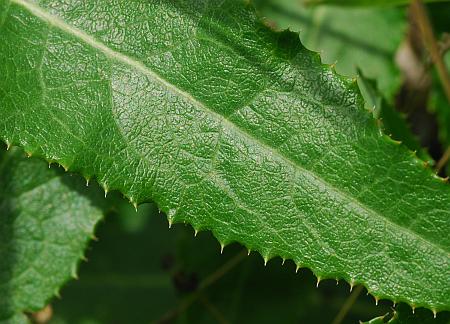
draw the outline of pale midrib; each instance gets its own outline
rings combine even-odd
[[[232,130],[236,133],[253,142],[292,166],[294,169],[298,169],[304,175],[330,192],[334,192],[341,200],[349,201],[356,210],[362,210],[384,221],[401,232],[405,232],[416,238],[427,245],[430,245],[439,250],[446,256],[450,253],[439,246],[407,228],[402,227],[364,205],[358,200],[330,184],[320,177],[308,170],[304,168],[272,147],[263,142],[246,131],[240,128],[222,115],[210,109],[191,95],[180,89],[150,69],[142,63],[127,56],[108,47],[88,34],[68,24],[58,17],[53,15],[35,4],[27,2],[26,0],[10,0],[24,8],[37,17],[45,21],[49,24],[81,40],[85,43],[117,61],[122,62],[148,76],[165,87],[171,92],[184,98],[221,122],[223,126]]]

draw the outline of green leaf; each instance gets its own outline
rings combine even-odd
[[[288,32],[276,33],[261,24],[251,7],[238,1],[135,1],[124,5],[101,1],[30,2],[23,0],[3,1],[0,52],[0,137],[10,144],[19,144],[27,151],[58,163],[89,178],[95,176],[105,189],[118,189],[134,203],[154,200],[171,222],[188,222],[197,230],[211,229],[223,246],[237,240],[249,249],[259,251],[266,261],[275,256],[294,260],[298,267],[308,267],[320,278],[342,278],[353,284],[363,283],[374,296],[439,310],[450,309],[449,264],[450,187],[407,150],[382,134],[371,115],[366,111],[356,83],[338,75],[320,62],[319,57],[302,46],[296,34]]]
[[[403,304],[399,304],[393,311],[391,315],[386,315],[381,317],[375,318],[367,322],[360,322],[363,324],[381,324],[385,323],[392,324],[448,324],[450,320],[450,312],[441,313],[435,317],[430,311],[423,309],[416,310],[415,312],[412,312],[410,308]]]
[[[321,53],[322,60],[327,63],[335,65],[336,71],[350,77],[355,77],[359,68],[366,77],[376,80],[382,94],[391,101],[401,85],[402,78],[399,70],[395,63],[395,54],[405,36],[407,24],[404,10],[396,8],[341,8],[333,6],[305,7],[299,1],[283,0],[258,0],[257,2],[260,14],[281,29],[290,29],[299,32],[301,40],[307,48]]]
[[[109,214],[105,221],[100,224],[96,234],[98,240],[92,243],[87,252],[88,262],[80,264],[79,280],[70,282],[61,292],[61,299],[56,300],[52,305],[54,312],[53,320],[58,323],[152,323],[176,304],[178,297],[177,290],[173,287],[170,273],[162,268],[163,260],[173,252],[178,232],[185,226],[169,230],[166,221],[159,215],[156,207],[148,204],[140,206],[138,213],[125,200],[126,206],[116,203],[119,207],[120,217],[115,213]],[[134,219],[141,224],[129,226],[130,219]],[[216,243],[216,253],[219,245]]]
[[[423,309],[420,309],[414,312],[415,313],[411,312],[410,308],[403,304],[399,304],[395,309],[393,317],[389,320],[388,324],[416,324],[448,324],[450,320],[450,313],[446,312],[441,314],[439,314],[435,319],[433,314],[427,310]]]
[[[13,315],[13,316],[6,319],[0,319],[0,324],[25,324],[29,323],[27,316],[21,313],[20,313]]]
[[[241,259],[234,267],[228,268],[229,262],[242,254],[242,247],[234,243],[221,253],[216,239],[208,232],[201,232],[194,238],[192,228],[180,224],[168,229],[167,223],[152,205],[145,204],[140,206],[137,214],[130,204],[120,207],[118,213],[109,214],[105,222],[101,223],[96,231],[97,241],[93,242],[87,252],[88,262],[80,264],[79,280],[73,281],[61,290],[61,298],[52,303],[54,317],[50,324],[77,323],[151,323],[160,322],[164,314],[173,314],[171,323],[216,323],[218,315],[212,309],[218,310],[221,318],[231,323],[331,323],[349,294],[348,286],[331,281],[322,282],[317,290],[314,275],[307,270],[298,275],[293,271],[286,271],[286,267],[293,268],[293,263],[269,262],[265,267],[259,255],[253,253]],[[362,293],[360,298],[351,309],[346,319],[357,323],[360,318],[374,316],[390,309],[381,305],[376,306],[372,297]],[[187,308],[175,313],[192,295],[197,296]],[[202,282],[209,281],[212,275],[215,279],[210,286],[200,289]],[[129,226],[130,220],[134,220],[135,225]]]
[[[439,79],[435,74],[433,80],[433,85],[430,96],[428,104],[429,109],[436,114],[437,119],[439,127],[439,137],[442,144],[444,148],[450,147],[450,104],[447,99]],[[450,50],[444,55],[444,62],[450,71]]]
[[[407,5],[411,3],[411,0],[302,0],[306,4],[315,5],[324,4],[328,4],[344,6],[388,6]],[[426,3],[447,2],[450,0],[422,0],[422,2]]]
[[[1,208],[0,221],[0,319],[10,323],[19,323],[25,320],[21,312],[37,311],[45,306],[49,299],[57,293],[61,286],[70,278],[76,276],[77,263],[82,256],[87,241],[92,236],[93,228],[102,215],[101,210],[92,200],[95,196],[91,189],[88,196],[79,180],[47,167],[45,162],[35,159],[27,159],[20,150],[15,149],[8,153],[0,151],[0,204]]]
[[[365,77],[361,71],[359,71],[359,85],[368,106],[372,108],[373,110],[374,117],[380,120],[384,133],[388,135],[395,140],[400,141],[411,150],[417,152],[418,157],[425,161],[429,165],[434,165],[434,161],[433,159],[424,148],[422,148],[417,138],[413,134],[404,116],[385,100],[379,92],[377,88],[376,82]]]

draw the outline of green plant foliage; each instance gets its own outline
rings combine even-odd
[[[118,189],[135,205],[153,199],[171,222],[188,222],[196,231],[210,229],[223,246],[235,241],[261,253],[266,261],[275,256],[294,260],[298,267],[309,267],[319,279],[342,278],[352,284],[363,283],[374,296],[439,310],[450,309],[449,264],[450,187],[444,180],[435,176],[408,150],[383,134],[370,114],[366,111],[356,83],[338,75],[327,66],[321,64],[319,56],[302,47],[297,34],[286,32],[277,33],[262,25],[251,7],[238,1],[137,1],[124,4],[105,1],[2,1],[0,57],[0,137],[9,144],[20,145],[28,152],[58,163],[89,178],[94,176],[106,190]]]
[[[343,8],[332,6],[305,7],[299,1],[283,0],[260,0],[256,2],[261,15],[275,24],[278,28],[298,31],[302,42],[307,48],[321,53],[321,57],[324,62],[335,65],[336,71],[350,77],[355,77],[359,68],[367,78],[376,80],[383,95],[390,100],[397,91],[401,82],[400,72],[395,63],[395,54],[405,36],[407,23],[404,11],[397,8]]]
[[[423,149],[417,139],[412,133],[408,124],[404,116],[399,112],[397,112],[393,106],[389,104],[379,92],[375,81],[368,79],[359,70],[359,86],[366,100],[366,104],[373,109],[373,113],[375,118],[379,119],[382,124],[383,131],[394,139],[403,143],[411,150],[417,152],[418,157],[425,161],[429,165],[433,165],[434,161],[425,149]]]
[[[314,5],[325,4],[330,4],[342,6],[390,6],[407,5],[411,3],[411,0],[302,0],[306,4]],[[448,2],[450,0],[422,0],[423,3],[428,3]]]
[[[0,319],[0,324],[25,324],[29,323],[29,321],[26,315],[21,313],[16,313],[18,314],[12,315],[13,316],[6,319]]]
[[[430,99],[428,105],[431,111],[435,113],[436,115],[439,126],[439,133],[441,142],[444,148],[450,147],[450,104],[439,81],[438,77],[434,74],[434,86],[431,91]],[[444,57],[444,62],[450,72],[450,51],[448,51]]]
[[[450,313],[447,312],[440,314],[436,318],[430,311],[423,309],[419,309],[413,313],[409,307],[403,304],[399,304],[392,312],[392,314],[386,314],[385,316],[377,317],[370,321],[366,322],[362,322],[362,324],[381,324],[385,323],[390,324],[448,324],[450,321]]]
[[[26,311],[36,311],[44,307],[50,298],[54,296],[68,279],[76,276],[77,263],[82,258],[87,241],[93,236],[93,228],[102,215],[102,211],[95,201],[99,192],[84,189],[85,185],[78,179],[61,174],[60,170],[49,169],[45,162],[35,159],[27,159],[21,151],[14,149],[10,152],[0,151],[0,261],[0,321],[13,316],[8,322],[13,323],[23,322],[25,317],[18,313]]]
[[[87,254],[88,262],[82,264],[78,280],[72,282],[61,291],[61,298],[52,303],[54,315],[50,324],[77,323],[154,323],[166,318],[168,323],[214,323],[218,322],[239,323],[331,323],[349,294],[348,285],[325,280],[317,289],[314,276],[308,270],[296,274],[290,261],[283,265],[279,261],[272,261],[265,266],[257,253],[246,255],[241,246],[234,244],[228,247],[220,254],[219,244],[209,232],[201,232],[195,238],[191,226],[176,225],[169,229],[166,222],[152,205],[141,205],[137,214],[129,204],[121,207],[117,213],[111,214],[100,225],[96,233],[98,240],[93,242]],[[347,321],[357,323],[360,318],[374,316],[388,311],[390,307],[376,306],[372,297],[361,294],[360,298],[348,314]],[[227,266],[237,257],[239,261],[232,267]],[[201,283],[212,282],[205,288]],[[327,304],[327,312],[322,310]]]

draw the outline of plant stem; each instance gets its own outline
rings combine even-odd
[[[420,0],[413,0],[411,7],[417,21],[423,42],[429,53],[433,62],[437,69],[438,74],[445,92],[447,99],[450,104],[450,76],[441,55],[441,51],[440,51],[434,35],[432,27],[424,6]]]
[[[184,311],[192,305],[201,295],[202,291],[225,275],[228,272],[243,260],[247,255],[247,251],[243,250],[232,258],[203,280],[199,285],[198,290],[189,295],[184,299],[174,309],[170,310],[162,316],[159,320],[155,321],[155,323],[166,323]]]
[[[229,323],[225,318],[221,312],[202,294],[201,295],[199,298],[201,302],[210,313],[215,319],[218,323],[223,324],[229,324]]]
[[[332,323],[333,324],[338,324],[342,323],[348,312],[351,308],[357,299],[359,295],[363,289],[363,285],[358,285],[360,286],[357,286],[346,300],[339,312],[334,319]]]
[[[438,162],[437,162],[436,167],[436,171],[438,174],[447,163],[450,157],[450,148],[449,146],[442,156]]]

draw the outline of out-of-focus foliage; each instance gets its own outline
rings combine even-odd
[[[328,323],[332,321],[349,295],[349,286],[342,281],[338,286],[332,279],[321,282],[318,290],[313,274],[305,269],[295,274],[295,265],[289,262],[283,266],[278,258],[270,261],[265,267],[258,254],[247,255],[241,246],[235,244],[228,247],[220,255],[220,247],[215,239],[208,232],[201,232],[195,238],[191,226],[175,225],[169,230],[164,216],[152,205],[140,206],[137,214],[129,205],[123,205],[117,212],[110,214],[100,226],[97,235],[99,241],[93,243],[87,255],[89,261],[82,264],[78,281],[70,283],[61,293],[61,298],[53,304],[54,314],[51,324],[72,323],[147,323],[165,319],[181,323],[212,323],[219,322],[240,323],[309,322]],[[346,319],[357,323],[359,319],[386,313],[389,309],[390,302],[376,307],[373,298],[363,294],[351,310]],[[205,279],[209,281],[211,275],[224,270],[224,266],[237,257],[241,261],[204,289],[200,289]],[[183,309],[182,305],[193,298],[193,302]]]
[[[302,5],[300,1],[282,0],[257,0],[256,4],[262,16],[277,29],[288,29],[299,32],[303,44],[308,48],[320,53],[322,61],[329,64],[335,64],[336,72],[352,77],[356,77],[358,68],[362,70],[363,74],[368,78],[376,80],[381,92],[390,100],[398,90],[402,80],[399,69],[395,63],[395,54],[405,36],[407,24],[405,11],[399,8],[346,8],[325,5],[309,7]]]

